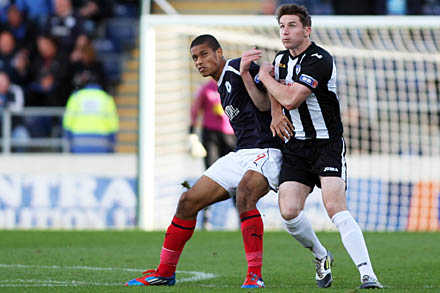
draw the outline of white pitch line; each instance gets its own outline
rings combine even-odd
[[[108,286],[122,286],[122,283],[99,283],[95,282],[73,281],[38,280],[29,280],[17,279],[15,280],[0,280],[0,287],[27,287],[44,286],[48,287],[53,286],[78,286],[85,285]],[[13,264],[0,264],[0,268],[14,268],[35,269],[76,270],[112,271],[142,272],[144,269],[109,267],[72,266],[67,266],[65,267],[53,265],[50,266],[46,265],[35,265]],[[207,279],[216,278],[216,274],[194,271],[178,271],[175,273],[190,274],[193,276],[176,279],[179,282],[185,282],[198,281]]]

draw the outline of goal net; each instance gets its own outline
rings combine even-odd
[[[364,230],[386,231],[405,230],[440,230],[440,20],[434,17],[371,17],[313,16],[312,40],[334,55],[338,76],[338,90],[347,148],[348,175],[347,196],[349,209]],[[183,190],[180,183],[185,180],[192,182],[204,172],[201,161],[189,157],[187,142],[190,106],[196,90],[205,81],[195,69],[189,51],[190,42],[196,35],[210,33],[218,38],[227,58],[239,57],[243,51],[255,46],[264,51],[264,61],[271,62],[276,52],[283,49],[275,18],[271,16],[159,16],[143,15],[141,22],[140,184],[140,226],[145,229],[163,229],[167,227],[174,213],[179,196]],[[236,212],[231,202],[223,202],[210,209],[209,227],[213,229],[234,229],[238,228]],[[307,201],[305,210],[316,229],[334,229],[323,207],[319,190],[315,190]],[[271,193],[259,203],[266,229],[282,229],[275,193]]]

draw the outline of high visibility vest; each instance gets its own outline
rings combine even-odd
[[[63,127],[66,132],[69,139],[72,152],[113,152],[116,134],[119,129],[119,120],[116,105],[112,97],[102,90],[94,88],[85,88],[74,93],[69,97],[63,119]]]

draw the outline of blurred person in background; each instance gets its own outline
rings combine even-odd
[[[25,15],[25,18],[36,23],[39,29],[45,24],[49,16],[53,11],[53,0],[15,0],[15,4],[20,11]]]
[[[7,10],[10,4],[10,0],[0,0],[0,23],[3,23],[7,21]]]
[[[27,66],[28,62],[27,55],[25,54],[16,47],[15,39],[12,33],[8,31],[2,31],[0,34],[0,70],[7,72],[8,75],[12,82],[20,85],[24,85],[27,77]]]
[[[28,53],[35,48],[36,37],[38,29],[36,24],[32,21],[28,20],[24,17],[22,12],[18,9],[16,5],[10,5],[7,11],[8,15],[7,22],[3,26],[3,30],[10,31],[13,35],[15,39],[17,48],[21,51],[26,50],[22,53],[30,54]]]
[[[20,86],[11,83],[10,79],[6,72],[0,70],[0,115],[1,117],[4,110],[6,109],[14,113],[18,113],[22,111],[24,104],[24,98],[23,91]],[[22,117],[18,116],[13,116],[11,123],[11,138],[16,140],[23,141],[27,141],[29,138],[29,134],[24,124]],[[0,132],[4,135],[2,132],[3,130],[2,124],[3,120],[0,118]],[[17,151],[22,151],[22,148],[17,148]]]
[[[72,64],[72,88],[76,90],[83,87],[92,80],[95,83],[99,84],[104,90],[108,90],[107,85],[107,81],[104,69],[102,63],[96,57],[96,52],[92,42],[89,41],[81,48],[79,58],[77,61]]]
[[[206,151],[206,155],[204,158],[205,169],[209,168],[216,160],[230,152],[235,147],[235,137],[234,132],[230,124],[229,119],[224,112],[221,103],[220,96],[217,90],[217,83],[213,80],[211,80],[201,86],[197,92],[196,96],[191,108],[191,117],[190,136],[197,136],[196,131],[197,121],[198,115],[203,114],[201,137],[202,135],[201,143]],[[191,152],[194,157],[199,157],[193,146]],[[200,141],[197,137],[195,140]]]
[[[106,93],[98,84],[90,83],[83,88],[73,93],[69,98],[66,108],[63,120],[63,125],[65,136],[68,140],[70,145],[70,151],[73,153],[111,153],[115,151],[116,136],[119,129],[119,120],[116,105],[112,96]]]
[[[73,62],[77,61],[79,58],[81,48],[87,43],[88,37],[84,25],[84,20],[78,13],[74,11],[71,0],[54,0],[54,13],[49,16],[43,28],[44,34],[49,34],[57,39],[60,51],[62,51],[69,55],[70,60]]]
[[[274,12],[275,13],[277,6],[277,1],[275,0],[261,0],[261,14],[264,15],[269,15],[273,16]]]
[[[93,35],[96,31],[100,24],[102,20],[112,16],[114,4],[115,0],[72,0],[72,4],[74,8],[84,20],[85,29],[89,35]]]
[[[71,89],[71,80],[70,63],[65,52],[59,51],[57,45],[55,38],[49,35],[41,35],[37,37],[37,52],[32,56],[29,71],[29,81],[27,89],[26,106],[41,107],[64,107]],[[25,118],[29,130],[32,137],[49,137],[61,135],[61,121],[57,118],[49,116],[30,116]]]
[[[235,135],[228,118],[223,109],[218,91],[217,83],[211,79],[200,87],[196,94],[195,99],[191,108],[191,116],[190,137],[191,155],[195,158],[200,157],[204,158],[205,169],[208,169],[216,160],[232,151],[235,145]],[[197,119],[201,113],[203,116],[201,134],[201,145],[196,131]],[[202,211],[202,221],[201,226],[205,229],[208,219],[208,212],[209,206]],[[235,196],[233,198],[235,203]]]
[[[65,106],[70,89],[71,91],[70,84],[70,65],[66,54],[58,49],[57,42],[55,38],[49,35],[39,35],[37,38],[37,52],[32,58],[29,74],[29,86],[28,90],[29,94],[29,98],[26,105],[31,106],[41,106],[45,107],[52,106]]]

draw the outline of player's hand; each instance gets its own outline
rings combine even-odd
[[[259,73],[260,79],[269,76],[274,76],[274,67],[273,65],[268,63],[265,63],[260,66]]]
[[[240,73],[242,74],[248,71],[249,71],[250,65],[251,63],[256,61],[261,58],[262,52],[261,50],[257,50],[255,47],[251,49],[243,52],[241,57],[240,68]]]
[[[282,114],[283,115],[276,115],[272,117],[272,121],[271,122],[270,127],[273,137],[277,136],[281,138],[284,142],[288,142],[293,135],[294,128],[292,124],[286,116]]]
[[[195,158],[202,158],[206,157],[207,153],[206,149],[204,148],[199,139],[197,135],[193,133],[189,135],[189,139],[190,151],[192,157]]]

